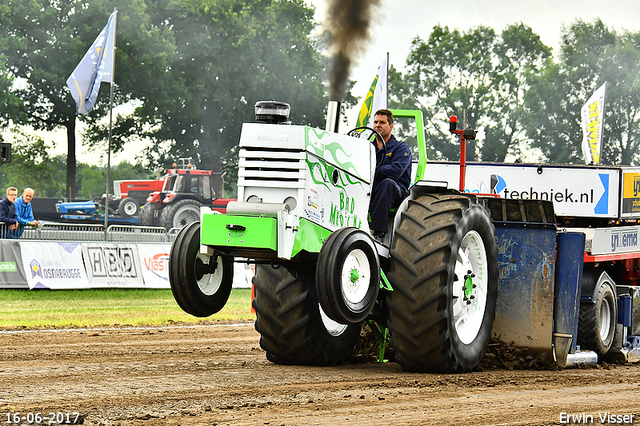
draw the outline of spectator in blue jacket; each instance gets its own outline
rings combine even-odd
[[[15,211],[14,203],[17,197],[18,190],[14,187],[9,187],[6,191],[6,198],[0,201],[0,221],[5,224],[0,227],[0,238],[11,238],[9,239],[17,238],[15,232],[18,228],[17,217]]]
[[[374,236],[381,237],[387,232],[389,211],[393,208],[397,208],[403,199],[408,196],[411,176],[411,149],[403,142],[399,142],[391,133],[393,126],[393,113],[385,108],[375,112],[373,128],[379,132],[386,142],[386,156],[382,141],[376,139],[376,156],[378,165],[384,156],[384,162],[376,169],[374,179],[369,210],[370,220],[370,228],[373,232]]]
[[[38,222],[34,218],[31,202],[34,195],[34,190],[30,188],[25,188],[23,192],[22,196],[16,200],[14,204],[19,228],[15,231],[16,238],[20,238],[26,225],[37,226]]]

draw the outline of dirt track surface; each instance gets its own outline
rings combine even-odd
[[[217,324],[201,326],[176,325],[167,327],[78,329],[0,332],[0,425],[7,424],[7,413],[81,413],[84,424],[99,425],[395,425],[549,425],[571,423],[571,415],[593,415],[593,424],[603,424],[599,416],[610,412],[619,425],[624,415],[640,426],[640,365],[618,365],[601,368],[531,371],[492,370],[461,375],[447,375],[404,373],[396,363],[376,364],[353,364],[329,368],[274,365],[268,361],[259,346],[259,336],[251,324]]]

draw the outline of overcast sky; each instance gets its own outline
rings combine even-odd
[[[410,47],[411,40],[417,36],[424,40],[428,39],[433,27],[438,24],[463,31],[471,27],[483,25],[493,28],[498,34],[508,25],[521,22],[530,27],[539,35],[545,44],[553,49],[554,54],[558,53],[562,26],[569,26],[578,19],[589,22],[599,17],[605,25],[618,31],[624,30],[640,31],[640,0],[620,0],[614,1],[596,0],[394,0],[379,0],[380,6],[376,8],[376,18],[372,21],[370,47],[363,53],[350,78],[357,81],[352,94],[359,96],[364,96],[387,52],[389,52],[390,63],[397,69],[403,70]],[[336,0],[304,0],[309,4],[316,5],[316,21],[320,23],[324,21],[327,5]],[[355,123],[356,113],[348,113],[349,123]]]

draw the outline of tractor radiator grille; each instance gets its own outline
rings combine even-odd
[[[265,148],[241,147],[239,158],[238,184],[242,186],[256,186],[273,187],[300,188],[304,187],[306,151],[300,150],[275,148]]]

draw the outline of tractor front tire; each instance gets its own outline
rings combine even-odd
[[[177,303],[186,312],[197,317],[207,317],[220,311],[228,300],[232,288],[233,276],[233,262],[229,257],[219,256],[208,256],[199,252],[200,246],[200,222],[194,222],[180,230],[172,245],[169,260],[169,279],[172,292]],[[213,262],[217,262],[214,269]]]
[[[190,199],[184,199],[168,205],[160,213],[159,225],[167,230],[174,228],[182,228],[189,224],[200,220],[200,209],[201,203],[196,200]]]
[[[388,295],[389,320],[388,325],[396,359],[405,371],[451,373],[472,371],[480,362],[487,348],[495,315],[498,284],[497,249],[493,228],[488,212],[475,197],[449,193],[445,194],[427,194],[409,202],[408,208],[402,215],[399,227],[395,232],[391,252],[391,264],[389,278],[394,291]]]
[[[140,212],[138,220],[140,225],[145,226],[158,226],[159,220],[158,218],[160,210],[164,207],[162,204],[146,202],[142,208]]]
[[[345,324],[350,323],[359,323],[365,320],[371,311],[376,301],[379,289],[380,277],[380,263],[375,245],[370,236],[366,233],[356,228],[349,227],[340,229],[332,233],[323,245],[318,258],[315,279],[318,296],[324,311],[332,320]]]
[[[352,353],[359,337],[362,324],[340,324],[331,320],[321,310],[313,283],[313,277],[306,279],[295,278],[285,267],[274,268],[269,265],[258,264],[253,282],[255,293],[253,304],[257,318],[254,326],[261,336],[260,345],[266,352],[267,359],[277,364],[292,365],[312,365],[323,366],[344,363]]]
[[[135,199],[127,197],[122,199],[119,203],[118,208],[118,212],[121,216],[128,217],[132,217],[136,215],[140,209],[138,202]]]

